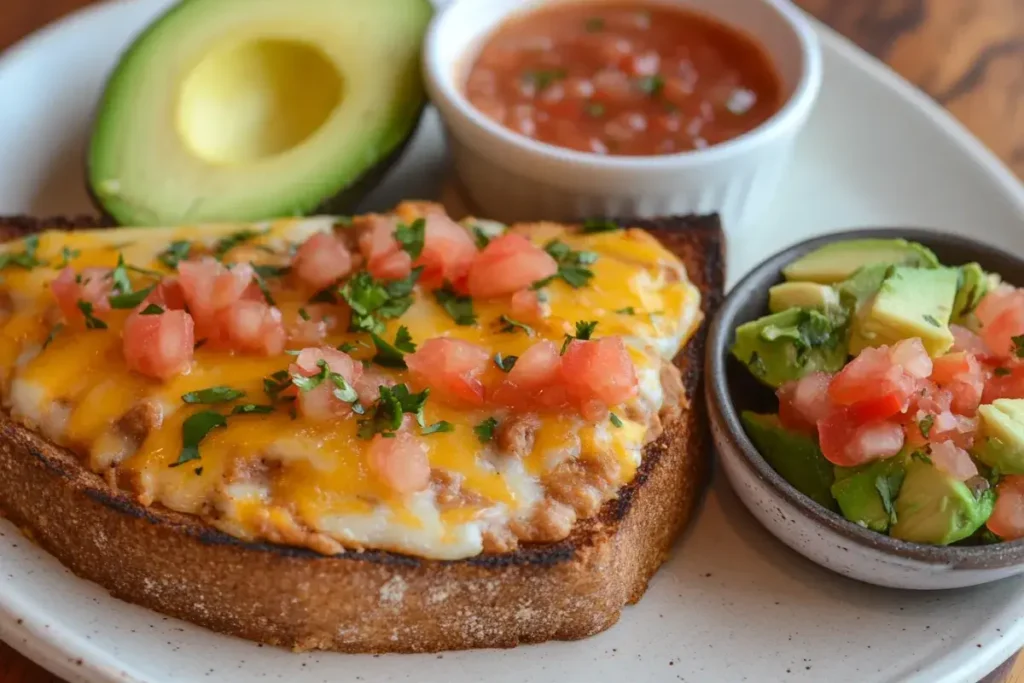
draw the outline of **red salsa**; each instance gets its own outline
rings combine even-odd
[[[575,150],[608,155],[662,155],[700,149],[738,136],[760,125],[781,107],[781,83],[768,57],[759,45],[740,32],[704,15],[663,4],[591,3],[557,4],[506,22],[489,39],[470,71],[466,87],[468,99],[482,113],[512,130],[542,142]]]

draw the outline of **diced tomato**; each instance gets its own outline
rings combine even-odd
[[[318,375],[321,370],[318,363],[325,360],[330,371],[341,375],[353,388],[362,376],[363,367],[346,354],[333,348],[324,346],[304,348],[289,367],[289,373],[310,376]],[[300,414],[313,420],[322,421],[350,415],[352,411],[351,404],[340,399],[334,395],[335,384],[329,382],[324,382],[311,390],[297,392],[297,407]]]
[[[948,441],[946,441],[930,445],[929,449],[930,457],[935,467],[960,481],[965,481],[978,475],[978,470],[967,451]]]
[[[406,432],[400,432],[391,438],[385,438],[378,434],[372,439],[367,456],[368,467],[373,474],[396,493],[403,494],[413,493],[425,489],[430,483],[430,468],[425,445],[416,437]]]
[[[110,310],[109,300],[113,287],[110,268],[87,268],[78,273],[66,266],[50,284],[51,289],[59,307],[67,321],[81,321],[86,319],[77,302],[81,301],[92,305],[92,313],[96,315]]]
[[[893,363],[902,367],[906,373],[916,378],[921,379],[929,377],[933,369],[933,363],[920,338],[912,338],[899,341],[890,348],[890,357]]]
[[[252,301],[242,300],[236,302],[219,315],[223,316],[222,323],[232,347],[238,350],[270,356],[282,353],[285,347],[286,335],[280,311],[262,301]]]
[[[499,405],[522,410],[528,409],[536,400],[538,394],[558,380],[561,359],[558,346],[548,340],[541,340],[525,351],[518,359],[512,369],[490,396],[490,401]]]
[[[358,239],[359,250],[368,264],[381,257],[398,250],[400,246],[394,238],[394,234],[397,224],[397,217],[373,215],[362,218],[369,223],[365,225]]]
[[[367,368],[363,368],[361,375],[354,381],[353,386],[359,396],[360,401],[363,405],[368,406],[378,399],[380,394],[379,390],[381,386],[393,386],[395,383],[394,379],[371,366]]]
[[[993,511],[986,524],[987,528],[997,536],[1004,540],[1015,540],[1024,537],[1024,475],[1011,475],[1003,478],[996,487],[997,498]]]
[[[952,393],[952,411],[964,415],[974,415],[981,400],[985,385],[984,373],[980,364],[972,354],[967,352],[956,352],[934,359],[931,380]]]
[[[933,444],[949,442],[963,448],[970,448],[973,444],[978,422],[976,418],[967,417],[944,411],[932,416],[932,423],[928,433],[927,440]],[[920,433],[921,420],[917,420],[916,430]]]
[[[159,314],[143,315],[134,312],[126,320],[123,331],[123,350],[128,368],[146,376],[166,380],[188,370],[194,355],[194,337],[193,320],[189,314],[179,310],[169,310]]]
[[[539,323],[546,317],[546,313],[544,305],[541,301],[536,291],[528,289],[524,289],[518,291],[513,294],[510,305],[512,318],[529,323]]]
[[[916,377],[894,362],[889,347],[866,348],[835,376],[829,388],[829,396],[834,403],[848,406],[856,403],[894,396],[905,405],[916,386]],[[903,347],[904,355],[914,368],[915,373],[922,371],[922,366],[913,348]],[[929,372],[931,368],[929,360],[928,368]]]
[[[206,257],[197,261],[181,261],[178,266],[180,284],[190,312],[196,320],[198,326],[202,327],[214,318],[217,311],[226,308],[242,298],[243,294],[252,283],[254,274],[252,266],[248,264],[238,264],[229,270],[224,265],[212,258]]]
[[[818,422],[819,443],[824,456],[835,465],[850,467],[897,454],[903,447],[905,436],[902,426],[897,423],[889,421],[876,422],[859,425],[851,420],[847,408],[836,408],[823,419]]]
[[[412,269],[412,260],[410,255],[402,250],[396,250],[371,260],[368,264],[368,270],[373,277],[383,280],[397,280],[407,277]]]
[[[474,259],[469,270],[467,287],[471,296],[485,299],[508,295],[525,288],[538,281],[554,275],[558,269],[556,261],[542,249],[533,244],[523,236],[512,233],[506,233],[490,242]]]
[[[164,278],[158,283],[156,287],[147,297],[139,309],[143,309],[150,304],[156,304],[164,308],[172,310],[183,310],[186,306],[186,302],[184,296],[184,291],[177,277],[169,276]]]
[[[1012,337],[1024,334],[1024,290],[1017,289],[1004,283],[984,296],[975,311],[975,315],[980,325],[980,335],[995,356],[1006,358],[1012,356],[1014,349]]]
[[[828,388],[833,375],[816,371],[798,380],[786,383],[777,392],[779,403],[779,414],[782,424],[788,429],[809,433],[816,433],[816,422],[826,416],[832,407],[828,395]]]
[[[582,407],[589,401],[599,401],[607,407],[618,405],[634,397],[637,393],[638,381],[634,364],[627,351],[621,337],[606,337],[591,341],[575,340],[571,342],[560,363],[560,383],[565,386],[569,396]]]
[[[905,399],[896,393],[891,393],[885,395],[852,404],[848,408],[848,415],[852,421],[859,424],[887,419],[902,412],[905,408]]]
[[[464,279],[477,253],[475,242],[467,230],[443,213],[436,212],[426,215],[425,238],[423,250],[413,265],[424,268],[419,281],[423,286],[431,289],[439,287],[446,281],[455,283]]]
[[[417,351],[405,357],[412,382],[420,388],[430,388],[432,397],[455,405],[478,406],[484,403],[484,387],[480,378],[491,362],[490,354],[486,349],[470,342],[449,338],[432,338],[420,345]]]
[[[1007,362],[1006,364],[993,370],[986,381],[981,402],[987,404],[999,398],[1024,398],[1024,365],[1016,362]]]
[[[352,255],[346,246],[333,234],[318,233],[308,238],[297,250],[292,265],[293,271],[298,279],[313,290],[322,290],[350,273],[353,267]]]
[[[991,352],[985,342],[979,335],[967,328],[956,324],[951,324],[949,328],[954,338],[954,344],[951,350],[955,352],[960,351],[970,352],[976,356],[983,358],[989,356]]]

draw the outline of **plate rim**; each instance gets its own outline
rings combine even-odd
[[[163,683],[128,668],[112,652],[87,643],[76,631],[47,625],[45,614],[26,608],[18,596],[0,591],[0,640],[52,673],[74,683]],[[1001,195],[1010,198],[1024,219],[1024,185],[1002,161],[950,113],[897,73],[859,48],[848,39],[808,14],[825,52],[831,52],[910,105],[921,115],[932,119],[943,133],[999,188]],[[979,650],[967,643],[947,649],[944,655],[912,673],[913,679],[942,683],[981,678],[1003,663],[1024,644],[1024,619],[1018,619],[1002,631],[1002,637]],[[80,9],[36,30],[9,47],[0,57],[0,73],[29,54],[52,34],[75,29],[75,25],[107,13],[114,15],[123,8],[152,4],[154,9],[168,6],[170,0],[105,0]],[[990,621],[981,624],[989,628],[998,622]]]

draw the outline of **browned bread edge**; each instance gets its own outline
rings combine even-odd
[[[581,522],[567,540],[553,544],[525,545],[514,553],[480,556],[458,561],[435,561],[377,550],[326,557],[304,549],[243,542],[214,530],[199,519],[158,508],[142,508],[130,497],[112,490],[72,454],[0,416],[0,510],[77,575],[100,584],[117,597],[228,634],[300,650],[325,649],[349,652],[417,652],[482,647],[508,647],[523,643],[584,638],[617,622],[623,606],[637,601],[697,505],[710,467],[706,423],[699,386],[707,322],[678,357],[689,407],[646,451],[637,477],[593,519]],[[724,279],[723,238],[716,215],[628,222],[650,230],[686,263],[690,277],[702,292],[705,321],[720,304]],[[95,227],[99,221],[0,219],[0,240],[26,235],[45,227]]]

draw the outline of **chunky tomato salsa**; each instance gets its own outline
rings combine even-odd
[[[712,19],[693,12],[660,5],[581,3],[549,7],[508,22],[493,34],[471,68],[466,87],[470,102],[487,116],[518,133],[560,147],[606,155],[660,155],[701,149],[736,137],[760,125],[781,107],[781,84],[768,57],[757,43],[739,32]]]

